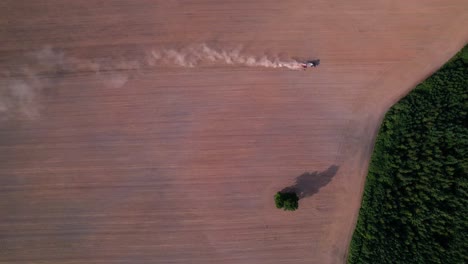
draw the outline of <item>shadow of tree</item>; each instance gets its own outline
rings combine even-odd
[[[299,199],[305,198],[313,195],[319,192],[320,189],[330,183],[332,179],[336,174],[340,166],[333,165],[329,167],[329,168],[322,172],[318,172],[318,171],[310,173],[311,172],[306,172],[296,178],[295,184],[291,186],[285,188],[280,192],[285,193],[294,192],[298,195]]]

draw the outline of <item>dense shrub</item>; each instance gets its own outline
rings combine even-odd
[[[389,110],[384,119],[378,135],[367,178],[357,225],[350,246],[348,263],[468,263],[468,179],[467,175],[468,161],[468,45],[442,68]]]

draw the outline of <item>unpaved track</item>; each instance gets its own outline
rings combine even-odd
[[[121,1],[29,1],[5,0],[0,2],[0,74],[3,90],[13,87],[28,88],[33,95],[17,94],[0,125],[0,263],[321,263],[343,263],[355,221],[374,138],[381,119],[388,107],[452,56],[468,39],[468,2],[464,0],[339,1],[333,0],[303,1],[155,1],[143,0]],[[203,42],[220,49],[243,45],[246,53],[254,55],[275,54],[302,57],[319,57],[323,64],[311,72],[211,65],[190,69],[171,66],[137,67],[152,48],[179,48]],[[339,166],[337,174],[315,194],[300,201],[300,210],[292,213],[276,210],[272,198],[275,192],[294,183],[295,178],[304,172],[324,171],[332,165]],[[107,69],[97,71],[92,64],[98,59]],[[63,60],[73,63],[73,67],[65,66]],[[3,103],[14,99],[0,98]]]

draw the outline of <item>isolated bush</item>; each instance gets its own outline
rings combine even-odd
[[[274,196],[276,207],[279,209],[283,208],[282,209],[286,211],[294,211],[298,208],[298,204],[299,198],[295,192],[291,192],[285,193],[279,192]]]

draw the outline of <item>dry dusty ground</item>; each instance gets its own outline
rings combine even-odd
[[[386,1],[365,0],[261,1],[233,0],[166,1],[134,0],[121,1],[55,0],[33,1],[3,0],[0,4],[0,112],[0,263],[320,263],[343,263],[355,221],[373,141],[381,119],[388,107],[453,55],[468,39],[468,2],[464,0],[408,0]],[[148,55],[152,49],[179,48],[202,42],[221,50],[243,45],[245,54],[320,57],[322,66],[309,72],[249,67],[206,65],[194,68],[183,68],[172,65],[149,66]],[[313,173],[300,179],[300,187],[306,193],[297,212],[285,212],[275,209],[272,198],[275,192],[293,184],[304,171]]]

